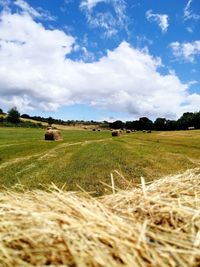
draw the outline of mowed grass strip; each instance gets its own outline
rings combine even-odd
[[[82,188],[87,191],[100,195],[110,192],[110,188],[105,186],[105,184],[110,184],[110,172],[114,173],[114,179],[116,187],[124,187],[121,177],[113,172],[117,170],[128,180],[136,184],[140,181],[141,176],[145,177],[146,181],[161,177],[164,175],[173,174],[192,168],[198,165],[200,161],[200,131],[159,132],[145,133],[140,132],[125,134],[120,137],[112,137],[109,131],[94,132],[90,131],[62,131],[63,141],[58,142],[44,141],[44,130],[36,129],[0,128],[0,177],[1,187],[9,187],[21,182],[29,188],[40,188],[44,187],[52,182],[59,186],[66,184],[67,190],[76,190]]]

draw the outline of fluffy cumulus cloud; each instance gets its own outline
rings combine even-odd
[[[161,28],[162,32],[166,32],[168,28],[169,24],[169,19],[168,15],[164,14],[156,14],[152,13],[152,10],[148,10],[146,13],[146,18],[151,22],[156,22],[160,28]]]
[[[0,23],[0,59],[1,63],[0,68],[0,91],[2,99],[6,99],[10,101],[14,97],[19,97],[24,99],[25,103],[29,103],[29,99],[33,100],[32,105],[38,104],[49,107],[58,106],[57,101],[50,102],[52,98],[62,97],[62,92],[64,89],[61,84],[64,78],[61,76],[65,76],[62,69],[65,59],[66,54],[70,53],[74,42],[74,40],[71,36],[67,36],[64,32],[57,30],[46,30],[41,24],[34,22],[30,16],[26,14],[21,15],[8,13],[2,13]],[[49,97],[48,95],[51,90],[52,97]],[[54,67],[57,68],[54,73]]]
[[[121,29],[126,30],[127,26],[127,23],[128,19],[126,15],[126,4],[125,0],[82,0],[80,6],[81,10],[85,13],[89,26],[93,28],[98,28],[102,30],[104,34],[103,33],[103,37],[108,37],[108,38],[112,37],[117,34]],[[94,8],[100,3],[103,3],[112,7],[112,12],[110,11],[99,11]]]
[[[184,43],[174,42],[170,44],[170,46],[172,50],[174,56],[179,59],[182,60],[190,62],[194,62],[196,56],[200,55],[200,40],[198,40],[190,43],[188,42]]]
[[[80,103],[101,107],[113,111],[127,112],[139,116],[168,116],[172,117],[182,112],[183,103],[186,111],[192,104],[194,109],[200,104],[193,95],[188,95],[188,91],[189,84],[183,84],[175,74],[162,75],[157,71],[161,64],[161,59],[152,57],[147,51],[143,51],[133,48],[126,42],[122,42],[117,48],[112,51],[108,51],[106,55],[97,61],[91,63],[87,63],[83,61],[73,61],[69,56],[77,44],[74,38],[59,30],[52,30],[46,29],[41,23],[36,23],[30,15],[26,13],[20,14],[13,14],[9,12],[2,12],[0,21],[0,104],[15,105],[24,112],[27,109],[42,108],[46,110],[54,110],[61,106],[66,105]]]

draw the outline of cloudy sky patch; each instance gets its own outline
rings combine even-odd
[[[139,5],[130,7],[128,1],[122,0],[89,0],[81,1],[76,4],[72,1],[67,2],[68,16],[54,3],[48,6],[46,2],[41,1],[41,6],[35,6],[32,0],[17,0],[13,3],[3,2],[0,16],[0,106],[7,110],[13,106],[17,106],[22,113],[29,112],[33,114],[45,114],[66,119],[73,118],[74,113],[68,113],[70,107],[74,106],[80,116],[73,119],[96,119],[121,116],[134,119],[145,115],[150,118],[163,117],[175,118],[185,111],[198,111],[200,104],[199,79],[198,70],[199,64],[200,42],[196,37],[199,31],[193,26],[193,32],[186,31],[183,26],[181,34],[185,41],[181,41],[176,34],[176,40],[170,31],[169,20],[172,15],[162,11],[154,12],[155,6]],[[151,32],[148,22],[155,22],[160,29]],[[66,25],[73,30],[70,34],[65,31]],[[185,65],[180,72],[180,58]],[[78,112],[79,108],[84,106],[84,110]],[[193,65],[192,70],[187,64]]]

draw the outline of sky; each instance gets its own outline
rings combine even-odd
[[[177,119],[185,112],[195,112],[200,111],[200,0],[55,0],[0,0],[0,108],[6,111],[15,105],[21,113],[64,119],[108,121],[121,120],[134,120],[145,116],[153,120],[160,116],[170,119]]]

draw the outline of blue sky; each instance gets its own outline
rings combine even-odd
[[[21,113],[27,113],[33,115],[50,116],[63,119],[104,120],[133,120],[143,116],[153,119],[158,117],[177,118],[185,111],[200,111],[200,5],[199,0],[166,1],[162,0],[37,0],[0,0],[0,105],[5,111],[13,106],[17,106]]]

